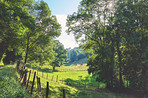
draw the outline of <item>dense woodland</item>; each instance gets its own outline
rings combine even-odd
[[[102,81],[107,84],[107,88],[121,88],[128,87],[134,89],[140,89],[144,90],[148,89],[148,84],[147,86],[148,78],[148,27],[147,29],[148,23],[148,0],[82,0],[78,9],[78,11],[68,16],[67,23],[68,28],[67,32],[74,34],[77,40],[86,51],[91,51],[93,55],[88,58],[88,65],[89,67],[88,72],[98,76],[97,80],[98,82]],[[129,85],[123,85],[126,81]]]
[[[32,0],[1,0],[0,3],[0,60],[4,62],[4,64],[8,64],[12,61],[21,60],[25,63],[28,63],[32,65],[43,66],[45,63],[53,66],[53,70],[57,66],[63,65],[63,61],[72,62],[88,56],[88,73],[95,75],[97,77],[96,81],[106,83],[106,88],[129,88],[141,90],[148,90],[148,37],[148,0],[82,0],[78,8],[78,11],[68,16],[67,21],[67,33],[73,33],[77,41],[85,52],[80,50],[66,50],[63,46],[59,41],[55,40],[61,33],[61,27],[57,20],[55,16],[51,15],[51,12],[47,4],[43,1],[36,2]],[[67,55],[68,59],[65,59]]]

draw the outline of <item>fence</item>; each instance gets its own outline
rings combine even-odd
[[[36,82],[37,86],[37,87],[39,98],[43,98],[41,97],[45,95],[42,95],[41,90],[41,86],[40,77],[35,74],[37,74],[38,74],[38,72],[36,73],[36,71],[32,73],[35,75],[33,75],[33,81],[30,81],[31,74],[31,72],[32,74],[31,70],[29,71],[25,68],[24,64],[21,64],[18,60],[17,66],[17,70],[19,77],[22,87],[23,87],[31,94],[33,94],[33,91],[35,83],[35,79],[37,79],[37,84]],[[46,98],[50,97],[49,96],[49,82],[47,82],[46,89],[46,93],[45,91],[46,95]],[[62,90],[63,96],[63,98],[66,98],[66,90],[64,89]],[[29,87],[29,83],[31,85],[31,89],[29,91],[28,85]],[[57,75],[57,80],[55,81],[58,81],[58,77]],[[42,76],[43,78],[43,73]],[[48,79],[48,74],[47,77]]]
[[[83,87],[85,88],[91,85],[87,85],[86,81],[82,81],[84,82],[80,81],[77,83],[72,82],[69,80],[64,81],[64,80],[62,77],[61,80],[60,80],[58,75],[52,75],[50,79],[48,76],[49,76],[48,73],[46,74],[42,72],[40,72],[40,76],[38,70],[34,70],[33,68],[32,73],[33,75],[33,72],[37,72],[37,75],[44,79],[51,80],[49,81],[54,81],[56,83],[60,83],[68,85],[74,85],[72,86]],[[99,84],[98,85],[99,87]]]

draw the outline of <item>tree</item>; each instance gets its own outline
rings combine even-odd
[[[148,80],[145,78],[148,76],[146,73],[148,69],[147,62],[146,64],[147,58],[147,54],[146,50],[148,46],[146,43],[148,42],[147,33],[147,28],[145,28],[147,24],[148,20],[147,22],[148,14],[147,16],[148,2],[145,0],[141,0],[139,1],[135,0],[129,1],[131,0],[127,0],[123,2],[118,2],[118,8],[115,14],[115,27],[123,38],[122,37],[122,42],[119,42],[124,45],[124,48],[122,50],[122,64],[124,65],[123,68],[123,72],[126,78],[130,83],[130,88],[146,89],[147,88],[146,83]]]
[[[17,51],[18,49],[18,45],[20,45],[20,40],[23,40],[20,37],[25,31],[27,28],[25,28],[23,24],[22,19],[24,20],[29,16],[27,8],[31,3],[32,5],[32,0],[22,0],[24,1],[16,0],[18,1],[12,0],[7,1],[5,0],[1,0],[0,3],[0,9],[1,7],[0,14],[1,12],[0,17],[0,24],[1,22],[0,27],[0,61],[2,58],[4,53],[8,50],[13,50]]]
[[[55,68],[55,67],[59,67],[64,64],[63,63],[63,62],[66,57],[66,52],[67,52],[65,48],[64,50],[64,46],[57,40],[54,41],[55,44],[53,48],[54,52],[56,53],[54,61],[52,62],[53,70],[54,72]]]
[[[126,81],[130,83],[130,88],[146,89],[147,87],[146,82],[148,81],[146,77],[147,77],[148,68],[147,63],[147,49],[148,45],[146,44],[148,41],[147,31],[148,31],[146,27],[148,22],[147,21],[148,15],[147,13],[148,5],[146,0],[138,0],[140,1],[134,0],[108,0],[102,1],[104,0],[82,0],[81,4],[78,9],[78,12],[68,16],[67,23],[68,29],[68,33],[73,33],[77,41],[81,42],[83,49],[87,50],[91,50],[93,55],[88,59],[88,65],[89,67],[88,72],[98,76],[96,80],[98,81],[102,81],[107,84],[107,88],[113,88],[115,87],[120,88],[124,88],[123,81]],[[109,6],[113,4],[113,7]]]
[[[0,17],[0,22],[3,24],[0,24],[0,34],[1,32],[0,39],[0,58],[1,60],[5,52],[8,56],[5,57],[10,57],[10,53],[7,53],[7,50],[15,52],[14,55],[18,54],[22,56],[25,63],[27,63],[27,61],[39,63],[39,65],[43,65],[47,61],[50,65],[54,57],[53,45],[52,43],[54,39],[60,35],[61,28],[59,23],[57,23],[57,21],[56,17],[51,15],[51,12],[47,4],[43,1],[36,2],[31,0],[7,0],[4,0],[0,1],[0,6],[2,10],[0,12],[2,17]]]
[[[119,85],[116,84],[119,84],[117,76],[117,71],[115,70],[118,70],[115,60],[116,60],[115,55],[115,41],[114,36],[115,38],[115,33],[113,29],[113,17],[114,7],[112,10],[109,5],[112,3],[113,6],[114,4],[114,2],[109,0],[101,1],[103,0],[94,0],[96,1],[90,0],[82,0],[81,4],[78,9],[78,12],[68,16],[67,22],[68,30],[66,31],[71,32],[72,32],[77,40],[77,41],[81,42],[83,49],[91,49],[93,55],[88,59],[88,64],[87,64],[89,67],[88,72],[99,76],[97,79],[97,81],[102,81],[106,83],[108,88],[111,88]]]
[[[57,20],[55,16],[51,16],[51,12],[48,6],[44,1],[40,1],[40,2],[35,4],[34,9],[36,13],[37,11],[37,14],[35,18],[36,19],[35,30],[34,29],[30,29],[30,31],[26,32],[26,37],[25,35],[26,42],[24,46],[26,47],[25,60],[25,64],[27,61],[28,56],[31,52],[35,52],[37,53],[38,51],[38,55],[42,55],[42,52],[40,51],[44,51],[44,49],[46,50],[47,48],[51,50],[47,50],[51,52],[52,52],[52,48],[50,48],[48,47],[50,46],[52,47],[52,43],[51,43],[54,37],[58,37],[61,33],[60,34],[61,29],[60,24],[57,23]],[[31,56],[32,54],[28,57],[32,58]],[[41,56],[39,56],[40,58],[41,61]],[[40,47],[40,49],[36,49],[38,48]],[[48,54],[50,54],[49,52]],[[32,60],[31,58],[30,60]]]
[[[80,47],[76,47],[73,49],[67,49],[67,59],[66,57],[65,62],[70,63],[71,63],[78,60],[85,58],[87,58],[89,54],[90,56],[91,54],[92,53],[87,53]]]

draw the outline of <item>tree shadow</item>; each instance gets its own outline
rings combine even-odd
[[[69,78],[65,80],[66,84],[71,86],[80,87],[92,87],[101,88],[105,88],[105,84],[101,82],[96,82],[96,77],[94,76],[87,76],[85,77],[79,76],[79,79],[78,80],[74,80]]]

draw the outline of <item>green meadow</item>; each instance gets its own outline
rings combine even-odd
[[[28,88],[27,90],[24,89],[26,88],[21,86],[21,82],[19,78],[19,76],[16,71],[16,69],[14,65],[9,65],[2,67],[0,67],[0,97],[3,98],[37,98],[39,97],[37,87],[37,79],[35,79],[35,83],[32,96],[29,94],[31,89],[31,85],[33,80],[33,76],[35,71],[37,72],[37,76],[40,77],[41,85],[42,98],[45,98],[46,86],[48,80],[49,84],[49,98],[62,98],[63,93],[62,92],[63,89],[67,90],[66,91],[66,97],[69,98],[129,98],[129,96],[124,95],[111,92],[110,91],[105,89],[106,84],[99,82],[101,83],[96,82],[96,77],[88,74],[87,69],[88,68],[85,64],[83,65],[79,65],[65,66],[57,67],[55,72],[52,72],[52,67],[50,66],[43,66],[39,68],[38,67],[38,72],[35,67],[33,67],[31,68],[28,64],[27,67],[28,71],[32,71]]]
[[[87,69],[88,68],[85,63],[82,65],[78,64],[76,65],[66,66],[56,67],[56,71],[53,72],[51,66],[47,66],[47,65],[40,67],[32,67],[32,68],[28,65],[27,64],[28,70],[31,70],[32,72],[30,81],[34,80],[33,79],[33,72],[37,71],[36,72],[38,77],[40,77],[41,83],[42,92],[42,96],[45,96],[46,87],[47,81],[49,82],[49,86],[50,96],[52,98],[61,98],[62,96],[62,90],[64,89],[66,90],[66,94],[67,98],[130,98],[127,96],[123,95],[114,93],[107,91],[106,91],[102,88],[105,88],[106,85],[104,83],[100,82],[101,83],[96,82],[96,77],[88,74]],[[35,81],[35,84],[34,95],[37,94],[37,84],[36,86],[37,81]]]

